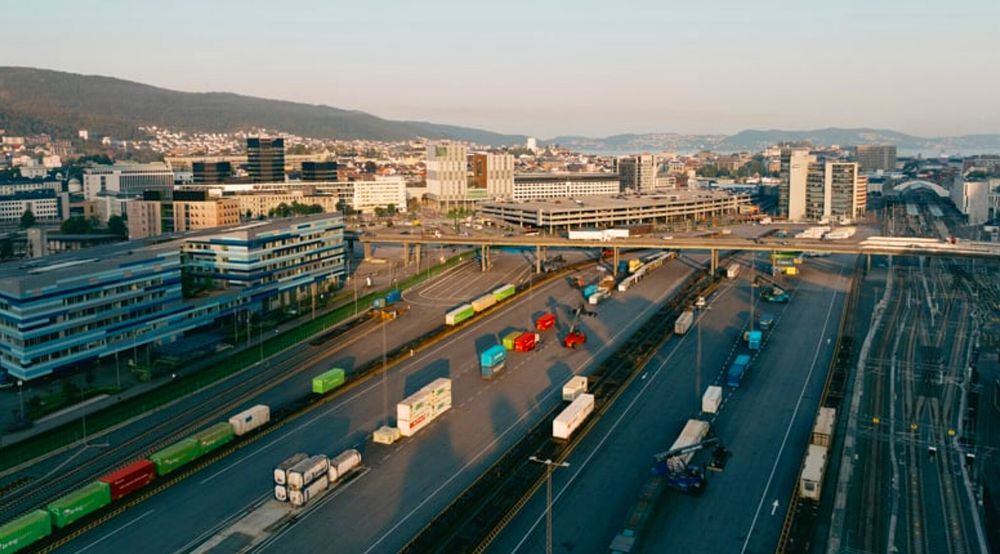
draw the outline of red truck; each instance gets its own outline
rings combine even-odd
[[[540,331],[544,331],[553,328],[556,322],[556,318],[554,314],[550,313],[545,313],[536,320],[535,325],[536,330]]]
[[[516,338],[514,342],[514,350],[518,352],[528,352],[536,348],[540,338],[538,334],[530,332],[525,332]]]
[[[563,341],[564,347],[574,349],[585,344],[587,339],[584,333],[576,330],[572,330],[566,335]]]

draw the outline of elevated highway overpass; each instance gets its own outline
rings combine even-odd
[[[731,236],[663,238],[654,236],[613,239],[608,241],[596,240],[576,240],[555,236],[504,236],[422,235],[380,232],[355,235],[357,241],[361,242],[368,258],[373,244],[399,244],[404,246],[407,263],[412,258],[419,262],[421,245],[467,246],[481,249],[487,253],[491,247],[534,247],[540,255],[545,248],[597,248],[614,250],[615,268],[620,249],[657,249],[710,251],[711,255],[711,269],[716,268],[719,251],[755,251],[760,252],[793,251],[845,254],[1000,258],[1000,244],[990,242],[962,241],[954,243],[942,240],[916,237],[894,237],[872,236],[861,239],[831,240],[784,238],[744,238]],[[536,269],[540,270],[542,255],[536,258]]]

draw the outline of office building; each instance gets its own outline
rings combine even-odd
[[[319,181],[338,181],[338,162],[330,160],[327,161],[303,161],[301,165],[301,179],[304,181],[314,182]]]
[[[130,201],[126,206],[128,235],[130,240],[134,240],[157,236],[162,234],[171,228],[164,228],[162,216],[162,202],[158,200],[144,200]]]
[[[58,224],[69,217],[69,199],[66,193],[57,192],[51,189],[35,189],[15,192],[11,194],[0,194],[0,225],[8,227],[20,224],[21,218],[25,212],[30,211],[38,223]]]
[[[207,160],[199,160],[192,162],[192,183],[222,183],[233,176],[233,167],[231,161],[219,160],[215,161]]]
[[[800,221],[805,218],[806,210],[806,200],[807,180],[809,172],[809,165],[815,161],[816,157],[810,154],[808,148],[792,147],[794,148],[783,148],[780,153],[781,167],[781,179],[779,185],[779,207],[778,216],[792,221]]]
[[[215,323],[220,318],[239,312],[269,310],[307,300],[336,286],[343,274],[343,225],[340,216],[321,214],[307,217],[260,222],[187,235],[170,241],[134,241],[50,256],[29,262],[0,266],[0,344],[0,371],[14,378],[28,380],[85,365],[118,353],[171,342],[189,332]],[[182,289],[182,270],[200,283],[214,290],[211,294],[186,299]]]
[[[218,198],[195,200],[180,200],[176,198],[172,201],[173,213],[173,224],[175,232],[194,230],[207,229],[239,223],[241,216],[239,200],[232,198]]]
[[[429,144],[427,148],[426,163],[426,178],[428,193],[428,199],[443,209],[454,207],[466,207],[469,201],[468,194],[467,146],[460,144],[443,142]],[[485,189],[476,195],[475,201],[487,198]]]
[[[401,177],[384,177],[373,180],[355,181],[351,182],[352,196],[350,206],[355,210],[362,213],[374,213],[376,208],[388,209],[390,206],[399,212],[407,212],[406,181]]]
[[[45,177],[39,178],[25,178],[0,178],[0,195],[12,195],[21,192],[26,192],[40,190],[52,190],[56,192],[61,192],[62,188],[61,181]]]
[[[285,180],[284,170],[285,162],[284,138],[247,137],[247,153],[248,171],[252,182],[276,182]]]
[[[853,162],[818,161],[808,165],[804,220],[810,221],[836,223],[852,223],[866,213],[866,187],[867,181],[860,178],[858,164]]]
[[[486,197],[493,199],[512,199],[514,186],[514,158],[511,154],[485,153],[475,153],[470,156],[471,177],[469,179],[469,196],[481,197],[481,192],[485,191]]]
[[[856,159],[861,172],[894,171],[896,166],[897,154],[897,149],[895,145],[858,145],[855,149]]]
[[[103,195],[141,196],[145,190],[156,190],[168,193],[172,190],[174,182],[174,175],[169,165],[157,162],[145,164],[132,164],[124,163],[91,167],[84,170],[83,179],[83,190],[86,199],[91,200]]]
[[[532,173],[515,175],[513,183],[513,199],[517,201],[536,200],[552,198],[571,198],[600,195],[611,195],[619,192],[620,184],[618,176],[610,173]]]
[[[625,196],[618,194],[610,196],[590,196],[569,201],[562,199],[548,199],[519,202],[486,202],[481,205],[482,214],[516,225],[545,229],[551,232],[574,228],[604,227],[672,223],[687,221],[704,221],[716,218],[737,215],[751,206],[749,195],[732,194],[721,191],[696,191],[682,190],[664,194]]]
[[[657,163],[655,155],[643,154],[642,155],[622,157],[616,159],[620,182],[621,191],[630,190],[634,192],[653,192],[656,188]]]
[[[966,216],[969,225],[981,225],[989,221],[990,208],[991,180],[984,178],[967,178],[959,174],[950,188],[950,197],[959,212]]]

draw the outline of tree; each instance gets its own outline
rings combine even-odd
[[[116,215],[109,217],[107,228],[109,232],[123,239],[128,239],[128,228],[124,217]]]
[[[7,240],[0,241],[0,259],[8,259],[14,257],[14,253],[13,242],[9,239],[5,239]]]
[[[377,171],[377,164],[373,161],[368,161],[364,163],[364,170],[366,173],[373,174]]]
[[[85,218],[78,216],[74,216],[64,221],[63,221],[60,227],[61,232],[65,234],[89,234],[92,230],[92,225],[90,221]]]
[[[380,206],[378,206],[374,208],[374,212],[376,216],[380,218],[385,217],[386,213],[385,209]]]
[[[391,203],[387,205],[386,212],[389,216],[395,215],[399,212],[395,204]]]
[[[36,219],[33,213],[30,208],[23,212],[20,221],[20,227],[23,229],[27,229],[34,226],[36,223]]]
[[[245,218],[246,220],[250,220],[253,219],[253,214],[252,210],[248,209],[245,214]]]

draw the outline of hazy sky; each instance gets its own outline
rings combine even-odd
[[[305,0],[164,0],[0,1],[4,23],[0,35],[0,65],[22,65],[113,76],[185,91],[227,91],[362,110],[387,118],[428,120],[545,137],[567,134],[603,135],[628,132],[733,132],[745,128],[885,127],[923,135],[1000,132],[1000,0],[829,0],[565,1]]]

